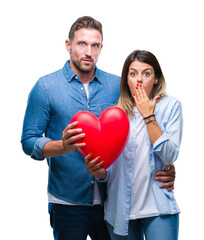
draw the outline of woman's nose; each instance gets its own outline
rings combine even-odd
[[[141,74],[138,74],[137,78],[137,82],[138,84],[142,84],[143,81],[142,78]]]
[[[137,80],[138,85],[139,84],[142,84],[142,80]]]
[[[142,84],[143,81],[141,76],[138,76],[137,81],[138,84]]]

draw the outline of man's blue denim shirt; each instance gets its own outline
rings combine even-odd
[[[77,74],[75,74],[70,68],[68,60],[62,69],[39,79],[31,91],[29,95],[25,116],[21,141],[24,152],[29,155],[34,159],[39,160],[43,160],[43,148],[46,143],[51,140],[60,140],[62,137],[62,133],[65,128],[70,122],[74,114],[80,111],[90,111],[98,117],[102,111],[115,104],[119,97],[120,77],[99,70],[96,66],[94,78],[89,83],[89,99],[87,100],[85,89]],[[77,149],[74,152],[47,159],[49,167],[48,192],[63,200],[77,204],[91,206],[93,202],[94,177],[87,172],[84,161],[84,157]],[[103,183],[99,183],[99,188],[103,202],[105,195],[105,188],[107,186]]]

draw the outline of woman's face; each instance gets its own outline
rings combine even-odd
[[[142,84],[144,89],[145,90],[148,97],[150,98],[154,84],[156,84],[158,83],[158,79],[155,78],[155,75],[154,70],[152,66],[148,64],[140,62],[137,59],[130,64],[128,72],[127,81],[128,85],[132,95],[135,94],[137,84]]]

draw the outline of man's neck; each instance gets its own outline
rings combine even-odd
[[[89,83],[92,79],[94,75],[94,71],[96,70],[92,69],[94,70],[89,73],[85,73],[81,72],[77,73],[82,83],[85,84]]]

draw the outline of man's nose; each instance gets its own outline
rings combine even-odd
[[[87,56],[91,56],[92,55],[92,51],[91,46],[87,46],[86,49],[85,53]]]

